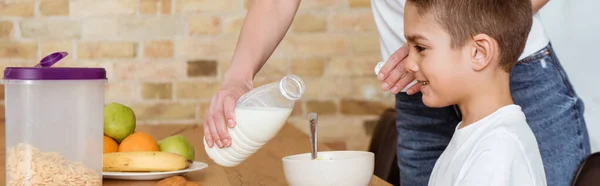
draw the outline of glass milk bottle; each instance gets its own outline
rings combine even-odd
[[[205,150],[209,157],[216,163],[225,167],[233,167],[238,165],[253,154],[277,134],[286,122],[292,111],[296,102],[304,94],[305,88],[303,80],[299,77],[295,75],[287,75],[279,81],[263,85],[253,89],[239,98],[236,104],[235,113],[236,127],[227,129],[232,140],[231,147],[220,148],[215,145],[210,149],[204,139]]]
[[[36,67],[7,67],[4,72],[6,128],[5,132],[6,138],[6,181],[5,185],[10,186],[50,185],[97,186],[102,185],[103,120],[104,86],[106,79],[106,71],[102,68],[60,68],[51,66],[66,56],[66,52],[58,52],[45,57]]]

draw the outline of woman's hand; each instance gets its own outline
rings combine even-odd
[[[237,100],[244,94],[253,88],[252,81],[248,81],[241,79],[234,79],[224,82],[219,91],[212,97],[208,113],[203,125],[204,129],[205,139],[209,147],[212,147],[215,143],[219,148],[231,146],[231,139],[228,133],[228,127],[232,128],[236,125],[235,121],[235,105]]]
[[[380,70],[378,74],[378,78],[382,83],[382,90],[387,91],[389,90],[391,93],[396,94],[405,88],[410,83],[415,80],[414,73],[409,73],[405,68],[405,61],[409,53],[409,44],[405,44],[401,47],[391,55],[385,64]],[[417,93],[420,89],[420,84],[416,84],[407,89],[407,94],[410,95]]]

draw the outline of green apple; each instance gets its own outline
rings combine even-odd
[[[114,139],[119,143],[126,138],[130,134],[134,133],[136,126],[136,118],[133,110],[129,107],[118,103],[112,102],[104,106],[104,134]]]
[[[159,141],[158,144],[161,151],[175,153],[184,156],[187,160],[194,161],[195,154],[195,150],[191,143],[183,136],[181,135],[173,135],[175,136],[171,136]]]

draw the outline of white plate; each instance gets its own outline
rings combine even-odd
[[[200,170],[208,167],[207,163],[199,162],[194,162],[191,166],[186,169],[176,171],[162,172],[102,172],[103,176],[103,179],[107,179],[128,180],[157,180],[167,178],[169,177]]]

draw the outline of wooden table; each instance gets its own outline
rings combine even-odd
[[[265,185],[272,186],[287,185],[284,175],[281,159],[286,156],[296,154],[310,152],[308,136],[289,124],[284,126],[278,135],[245,161],[236,167],[229,168],[219,166],[212,161],[205,152],[202,141],[203,133],[202,127],[198,125],[139,125],[136,130],[146,132],[150,134],[157,139],[161,139],[176,134],[182,134],[193,144],[196,150],[196,161],[200,161],[209,164],[209,167],[200,171],[193,172],[188,175],[188,180],[199,183],[203,186],[253,185]],[[134,181],[108,180],[104,179],[103,185],[114,186],[138,186],[155,185],[157,181]],[[0,135],[2,135],[0,146],[2,146],[0,153],[0,166],[5,167],[5,129],[3,121],[0,125]],[[373,175],[370,186],[391,185],[385,181]],[[4,184],[5,180],[4,168],[0,174],[0,183]],[[332,150],[324,144],[319,143],[319,150]]]

